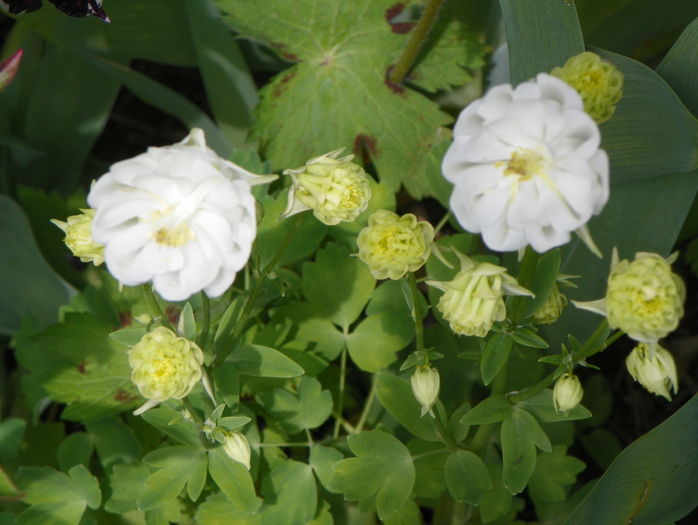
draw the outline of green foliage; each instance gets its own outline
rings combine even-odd
[[[264,480],[261,490],[265,502],[260,511],[263,524],[296,525],[303,525],[311,521],[315,515],[317,506],[317,490],[312,468],[307,464],[289,460],[274,468]]]
[[[191,447],[179,446],[158,449],[146,455],[142,460],[145,464],[155,469],[147,478],[138,497],[138,507],[143,510],[149,510],[160,506],[176,498],[186,485],[188,497],[193,501],[197,500],[206,480],[207,464],[207,458],[204,450]]]
[[[474,505],[479,505],[486,491],[492,488],[492,482],[488,471],[484,463],[481,458],[472,452],[463,450],[457,450],[448,457],[445,466],[445,478],[448,489],[453,498],[457,501],[466,501]]]
[[[234,351],[231,355],[229,359],[237,368],[240,373],[253,376],[284,378],[290,378],[299,376],[303,374],[304,370],[292,360],[287,357],[282,353],[275,349],[259,345],[248,344]]]
[[[511,494],[515,495],[524,490],[535,468],[537,456],[536,448],[550,453],[552,449],[549,439],[533,416],[528,412],[520,408],[515,408],[511,416],[503,421],[501,428],[501,437],[504,485]]]
[[[303,377],[298,385],[296,394],[282,389],[275,389],[271,392],[263,392],[257,395],[256,400],[281,426],[288,434],[294,434],[304,429],[311,429],[320,426],[330,415],[332,411],[332,394],[327,390],[321,390],[321,384],[317,379],[310,377]]]

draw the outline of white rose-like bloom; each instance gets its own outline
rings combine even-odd
[[[121,283],[132,286],[152,281],[155,289],[166,300],[181,301],[202,290],[211,298],[220,295],[233,283],[236,272],[246,265],[256,233],[255,201],[251,192],[251,185],[268,182],[276,176],[257,176],[232,163],[221,158],[206,146],[202,129],[194,129],[182,142],[166,147],[150,147],[144,154],[113,164],[109,172],[95,182],[87,198],[89,205],[96,210],[92,225],[92,234],[95,240],[105,246],[104,256],[108,269]]]
[[[444,177],[455,185],[450,201],[451,209],[462,226],[470,232],[481,233],[488,247],[497,251],[519,250],[529,244],[539,253],[570,241],[570,232],[584,227],[592,215],[600,213],[609,196],[608,157],[600,148],[600,134],[596,123],[584,112],[582,99],[576,91],[564,82],[542,72],[533,80],[521,83],[515,89],[509,84],[499,85],[464,109],[458,118],[453,131],[454,139],[443,160],[442,169]]]

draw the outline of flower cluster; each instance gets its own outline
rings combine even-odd
[[[287,208],[283,216],[287,217],[306,210],[312,209],[316,218],[327,225],[335,225],[342,221],[351,222],[366,208],[371,197],[370,183],[363,169],[351,161],[355,155],[340,156],[342,148],[309,160],[304,166],[296,169],[285,169],[282,174],[292,176],[292,185],[289,191]]]
[[[582,229],[592,216],[600,213],[609,197],[609,167],[606,153],[600,149],[600,133],[594,120],[584,112],[582,99],[574,89],[560,79],[541,72],[534,80],[521,83],[515,88],[508,84],[497,86],[464,109],[458,118],[453,131],[454,140],[443,159],[442,170],[445,178],[455,185],[450,200],[450,206],[459,223],[468,231],[482,234],[485,244],[493,250],[502,251],[518,250],[530,244],[538,253],[569,242],[570,232]]]
[[[428,284],[444,291],[436,306],[456,334],[484,337],[496,321],[503,321],[507,315],[503,298],[503,294],[533,296],[532,292],[518,285],[517,280],[506,273],[506,268],[485,262],[478,263],[464,255],[458,254],[461,264],[461,269],[453,279],[447,282],[427,281]]]
[[[179,337],[166,327],[158,327],[143,336],[139,342],[130,349],[129,356],[129,364],[132,370],[131,380],[138,388],[141,394],[150,401],[133,413],[137,415],[168,399],[181,399],[189,393],[202,376],[203,353],[196,344],[183,337]]]
[[[623,75],[612,63],[602,60],[597,54],[590,52],[584,52],[570,58],[562,68],[558,67],[550,71],[552,75],[563,80],[575,89],[580,95],[584,103],[584,110],[598,123],[606,122],[615,113],[616,105],[622,96]]]
[[[151,148],[145,153],[113,165],[108,173],[95,182],[88,196],[88,204],[96,210],[92,224],[92,234],[96,242],[104,245],[104,257],[109,270],[122,284],[135,285],[152,281],[154,288],[165,299],[175,301],[184,300],[201,290],[212,297],[222,294],[232,283],[236,274],[247,262],[256,233],[255,203],[250,185],[268,182],[276,177],[256,176],[233,163],[222,159],[206,146],[203,130],[194,129],[182,142],[167,147]]]
[[[423,221],[418,221],[415,215],[409,213],[401,216],[387,210],[378,210],[371,215],[367,227],[362,230],[357,237],[358,253],[359,258],[367,264],[374,278],[379,279],[389,278],[395,280],[402,278],[408,272],[413,272],[419,269],[429,257],[434,234],[434,230],[430,223]]]

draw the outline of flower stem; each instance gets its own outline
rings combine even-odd
[[[202,327],[198,338],[197,343],[199,347],[203,347],[206,342],[210,325],[210,301],[207,295],[202,291],[201,295],[203,311],[202,322]]]
[[[416,351],[420,352],[424,350],[424,342],[423,319],[421,308],[421,301],[420,303],[421,296],[417,286],[416,278],[414,272],[409,272],[408,280],[410,289],[412,295],[413,311],[415,326],[415,343]],[[425,357],[425,365],[429,365],[429,358],[427,354]]]
[[[444,443],[451,450],[455,450],[458,448],[457,444],[453,438],[449,434],[445,423],[442,417],[440,410],[435,405],[433,412],[434,412],[437,432]]]
[[[470,442],[468,448],[479,455],[484,451],[491,438],[492,434],[498,426],[498,423],[481,424],[478,428]],[[493,381],[491,391],[491,395],[501,394],[505,390],[507,377],[508,376],[507,371],[508,366],[506,363]]]
[[[146,283],[141,286],[147,306],[150,311],[153,318],[159,317],[163,325],[171,330],[175,331],[168,318],[160,306],[153,292],[151,285]]]
[[[188,398],[184,397],[181,400],[185,408],[194,422],[199,426],[202,427],[204,423],[195,408],[191,402]]]
[[[446,0],[429,0],[415,28],[413,29],[409,40],[396,64],[392,68],[389,72],[388,76],[388,80],[391,84],[396,85],[401,83],[409,72],[437,17],[439,11]]]
[[[333,433],[333,439],[337,439],[339,435],[339,431],[342,419],[342,414],[343,410],[345,389],[346,375],[347,349],[345,345],[341,352],[340,365],[340,373],[338,389],[338,404],[335,415],[335,423]]]
[[[367,399],[364,406],[358,422],[355,428],[355,433],[358,433],[362,431],[371,408],[376,395],[376,378],[374,374],[372,377],[372,385]]]
[[[260,443],[255,446],[261,448],[270,447],[310,447],[309,442],[282,442],[278,443]]]

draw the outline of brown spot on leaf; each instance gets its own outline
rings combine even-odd
[[[362,160],[362,164],[365,166],[369,164],[372,156],[374,158],[378,156],[378,152],[375,138],[371,136],[363,134],[357,134],[354,140],[352,150],[356,156]]]
[[[397,84],[393,83],[390,79],[390,74],[393,66],[390,66],[386,72],[384,79],[385,84],[390,90],[399,95],[403,94],[405,92],[405,88]]]
[[[400,34],[404,34],[410,31],[415,25],[413,22],[392,22],[399,14],[403,12],[405,5],[404,3],[397,3],[385,10],[385,18],[390,26],[393,33]]]
[[[138,396],[132,394],[120,388],[114,395],[114,399],[118,402],[125,403],[130,403],[136,400]]]
[[[81,361],[76,367],[79,373],[84,374],[86,373],[87,361]]]
[[[132,312],[128,311],[124,311],[126,312],[119,312],[119,322],[121,327],[126,327],[131,325],[133,320]]]
[[[297,69],[293,68],[282,76],[276,84],[275,84],[273,92],[273,96],[277,98],[281,96],[285,90],[289,82],[295,77],[297,73]]]
[[[165,309],[165,314],[167,318],[171,324],[176,326],[178,322],[179,318],[180,312],[179,308],[172,306],[168,306],[166,310]]]
[[[286,44],[277,42],[271,42],[271,47],[276,50],[283,59],[294,62],[299,62],[300,60],[298,56],[290,52],[284,51],[287,47]]]

